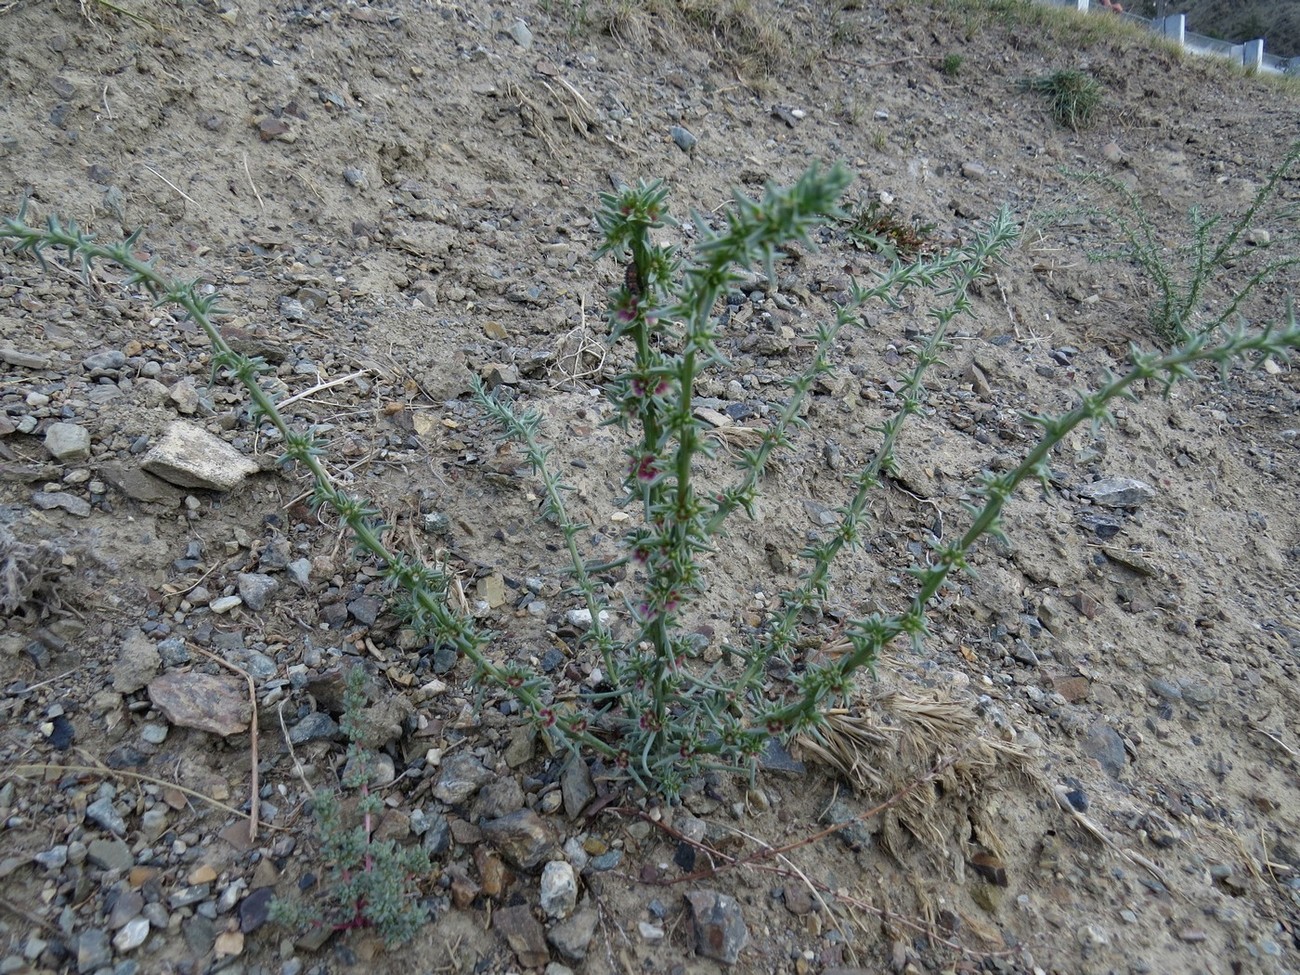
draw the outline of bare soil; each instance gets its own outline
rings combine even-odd
[[[123,288],[110,268],[85,281],[51,253],[47,268],[0,252],[0,539],[11,566],[0,620],[0,972],[518,972],[530,964],[494,919],[504,908],[538,906],[537,870],[507,872],[477,827],[500,810],[511,787],[441,803],[434,794],[449,755],[474,753],[498,780],[519,783],[514,803],[538,809],[579,871],[595,937],[565,955],[552,944],[551,972],[1284,972],[1300,970],[1300,386],[1289,364],[1205,375],[1162,398],[1152,389],[1116,410],[1116,425],[1074,435],[1053,457],[1054,482],[1008,510],[1008,545],[981,544],[977,572],[937,606],[924,653],[898,647],[864,680],[860,714],[885,742],[860,757],[879,776],[861,792],[810,758],[805,770],[697,783],[681,807],[658,807],[632,791],[572,819],[553,800],[562,766],[506,700],[413,637],[330,516],[310,510],[305,482],[249,418],[245,396],[212,373],[207,341],[192,325]],[[1127,185],[1141,201],[1172,268],[1194,205],[1231,221],[1249,205],[1300,129],[1293,90],[1146,45],[1098,20],[1028,19],[973,5],[407,3],[130,5],[148,25],[94,3],[17,3],[0,15],[0,200],[34,220],[59,212],[108,240],[141,229],[138,252],[222,293],[240,351],[265,355],[289,395],[294,419],[318,426],[342,483],[375,501],[404,547],[456,572],[466,605],[496,634],[492,653],[549,665],[562,691],[575,689],[591,671],[567,615],[564,552],[538,514],[537,483],[467,395],[471,373],[501,381],[501,393],[543,415],[591,553],[616,553],[622,515],[622,444],[598,388],[624,354],[603,342],[606,294],[622,278],[612,258],[595,258],[597,196],[626,180],[665,179],[678,217],[700,220],[726,206],[731,189],[794,181],[811,162],[843,161],[859,174],[847,202],[882,200],[937,243],[967,240],[980,222],[1007,206],[1025,228],[1006,264],[976,294],[927,406],[904,438],[900,475],[879,493],[864,546],[839,566],[826,619],[808,622],[809,651],[833,644],[843,620],[904,605],[907,569],[933,536],[965,525],[962,504],[980,472],[1013,464],[1033,443],[1021,411],[1060,410],[1122,365],[1131,341],[1151,347],[1152,282],[1128,259],[1091,260],[1119,244],[1113,196],[1069,173],[1100,171]],[[344,746],[327,736],[296,745],[282,733],[334,705],[327,676],[363,665],[397,706],[384,746],[397,780],[386,789],[386,836],[426,843],[428,821],[451,824],[419,891],[431,921],[400,951],[361,931],[309,950],[247,902],[267,885],[292,898],[323,866],[303,785],[336,784]],[[741,644],[800,572],[798,554],[874,449],[871,428],[888,414],[928,299],[873,310],[837,351],[808,428],[766,483],[758,520],[738,525],[709,558],[697,625]],[[761,427],[850,279],[883,265],[834,226],[729,305],[728,365],[697,391],[738,425]],[[257,751],[247,731],[226,738],[167,720],[143,686],[153,669],[228,674],[207,653],[250,673],[257,689]],[[263,470],[229,493],[166,486],[138,477],[149,446],[179,417],[203,426],[263,463]],[[1216,310],[1253,268],[1295,246],[1296,177],[1253,220],[1250,249],[1212,279],[1203,312]],[[709,888],[736,899],[749,939],[732,966],[699,953],[683,894]],[[1104,83],[1094,128],[1058,126],[1040,98],[1015,82],[1065,68],[1085,68]],[[1131,508],[1101,508],[1078,489],[1099,478],[1137,478],[1155,495]],[[1239,312],[1252,326],[1282,319],[1296,275],[1268,282]],[[280,583],[262,610],[213,611],[242,572]],[[57,463],[44,445],[55,422],[89,431],[89,457]],[[255,755],[265,824],[240,840]],[[855,826],[803,844],[838,818],[864,815],[912,784],[906,799]],[[143,944],[107,947],[137,917],[151,921]],[[108,796],[122,835],[86,808]],[[634,578],[611,580],[611,603],[633,592]],[[682,841],[701,820],[707,851]]]

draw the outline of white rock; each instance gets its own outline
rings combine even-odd
[[[126,923],[113,938],[113,944],[117,951],[123,953],[131,951],[145,942],[150,930],[150,923],[145,917],[136,917]]]
[[[573,912],[576,905],[577,895],[576,875],[572,866],[565,860],[555,860],[547,863],[543,869],[540,884],[539,904],[547,915],[557,919],[566,917]]]
[[[168,426],[162,440],[145,455],[141,466],[147,471],[173,484],[183,487],[227,491],[238,485],[245,477],[258,471],[259,465],[225,442],[201,427],[185,421],[175,421]]]

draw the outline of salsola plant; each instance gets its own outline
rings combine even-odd
[[[946,349],[951,322],[970,308],[969,290],[1016,240],[1016,225],[1004,211],[964,244],[945,253],[895,261],[868,284],[854,284],[849,302],[813,333],[815,347],[806,366],[788,379],[786,398],[757,443],[742,452],[733,480],[720,490],[704,490],[699,467],[713,452],[693,408],[697,379],[724,363],[715,308],[746,266],[765,266],[771,279],[780,248],[789,241],[809,242],[812,231],[834,217],[850,176],[839,167],[810,170],[791,188],[771,188],[757,201],[738,194],[718,230],[697,215],[700,240],[687,255],[654,239],[668,223],[665,186],[645,183],[602,198],[598,219],[604,235],[603,252],[625,263],[622,283],[610,297],[610,341],[631,348],[631,363],[605,390],[628,441],[623,481],[638,514],[621,556],[639,590],[622,592],[616,607],[599,576],[610,566],[587,565],[578,543],[585,528],[570,517],[539,416],[477,391],[479,401],[523,450],[542,482],[546,515],[565,539],[573,570],[573,587],[592,615],[585,642],[600,659],[605,681],[573,700],[558,701],[549,681],[515,661],[500,661],[492,636],[450,607],[444,574],[385,547],[376,511],[331,483],[314,436],[291,429],[258,379],[266,364],[234,353],[214,324],[218,301],[190,284],[170,281],[133,253],[136,237],[108,246],[53,218],[40,228],[10,218],[0,229],[22,251],[61,246],[84,263],[107,259],[125,268],[127,286],[143,287],[157,301],[178,304],[211,338],[215,362],[247,387],[256,419],[272,424],[283,437],[286,459],[302,464],[314,482],[314,503],[334,508],[394,586],[406,593],[402,611],[430,638],[461,652],[474,663],[477,681],[512,691],[533,720],[561,746],[600,756],[649,790],[671,796],[706,768],[749,770],[773,736],[815,735],[830,710],[851,698],[859,672],[874,665],[882,649],[896,638],[925,639],[927,606],[981,537],[1000,534],[999,517],[1007,501],[1026,480],[1045,479],[1052,449],[1079,425],[1107,423],[1110,403],[1151,382],[1166,391],[1204,361],[1225,367],[1240,359],[1283,356],[1300,342],[1296,320],[1253,333],[1201,332],[1164,355],[1131,350],[1127,372],[1111,376],[1064,414],[1030,416],[1041,438],[1014,469],[982,478],[963,533],[950,542],[933,541],[924,562],[910,568],[913,590],[900,610],[849,621],[844,629],[849,651],[829,662],[807,666],[784,688],[768,687],[769,664],[790,661],[805,621],[822,607],[836,556],[861,542],[869,500],[884,474],[892,471],[903,425],[925,405],[925,375]],[[910,367],[900,378],[894,414],[877,429],[878,445],[868,464],[849,477],[849,499],[838,511],[838,523],[803,552],[807,568],[760,633],[744,647],[726,647],[721,662],[706,668],[689,616],[702,584],[705,559],[739,517],[752,516],[772,457],[794,445],[804,403],[818,379],[828,372],[837,341],[872,302],[897,303],[907,291],[932,294],[928,334],[914,346]]]

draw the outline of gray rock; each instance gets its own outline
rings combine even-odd
[[[219,615],[229,612],[234,609],[243,604],[242,596],[234,595],[230,595],[220,597],[209,602],[209,609],[214,613]]]
[[[81,932],[77,939],[77,973],[90,973],[110,964],[112,959],[112,952],[109,937],[106,932],[92,928],[87,928]]]
[[[45,869],[53,872],[62,868],[68,862],[68,845],[59,844],[46,851],[35,854],[33,860]]]
[[[133,630],[122,643],[111,669],[113,690],[120,694],[131,694],[143,688],[157,673],[162,661],[156,643],[140,630]]]
[[[88,501],[66,492],[34,492],[31,502],[37,507],[43,510],[50,510],[56,508],[60,508],[77,517],[88,517],[91,509]]]
[[[517,869],[528,870],[536,867],[557,850],[556,838],[550,827],[532,809],[522,809],[506,816],[484,823],[482,829],[485,838],[502,856],[506,861]]]
[[[1159,678],[1153,678],[1149,683],[1150,690],[1159,697],[1169,701],[1176,701],[1181,699],[1183,695],[1182,691],[1178,685],[1166,680]]]
[[[1078,494],[1093,501],[1097,505],[1116,508],[1136,507],[1152,499],[1155,495],[1155,489],[1144,482],[1129,478],[1109,478],[1084,485],[1078,489]]]
[[[478,758],[468,752],[458,752],[446,758],[441,765],[437,782],[432,791],[435,798],[450,805],[457,805],[466,801],[495,777],[494,773],[485,767]]]
[[[178,888],[171,893],[168,898],[168,903],[172,910],[193,905],[207,898],[210,893],[210,884],[197,884]]]
[[[347,610],[357,621],[366,626],[373,626],[382,608],[382,600],[376,596],[364,595],[351,600],[347,604]]]
[[[89,356],[82,360],[82,368],[91,373],[119,370],[126,362],[126,355],[120,350],[111,350]]]
[[[301,587],[305,589],[310,586],[311,560],[305,558],[301,558],[290,562],[286,564],[286,569],[290,577]]]
[[[107,840],[103,839],[96,839],[87,844],[87,860],[93,865],[105,870],[126,871],[134,865],[134,859],[130,849],[125,842],[120,839]]]
[[[244,603],[251,610],[258,612],[264,610],[270,596],[279,588],[279,582],[271,576],[261,573],[238,573],[236,582],[238,592]]]
[[[689,153],[695,146],[698,140],[690,131],[680,126],[672,126],[669,131],[671,137],[676,145],[684,152]]]
[[[748,933],[739,904],[729,895],[710,890],[692,890],[684,895],[691,915],[696,953],[729,964],[736,964],[740,952],[748,942]]]
[[[53,363],[48,355],[9,348],[0,349],[0,359],[7,364],[21,368],[36,370],[50,369]]]
[[[86,817],[97,825],[118,837],[125,837],[127,830],[126,823],[115,808],[110,797],[103,796],[86,806]]]
[[[157,649],[164,665],[168,667],[176,667],[190,662],[191,657],[183,639],[179,637],[173,637],[160,641],[157,645]]]
[[[312,712],[294,725],[289,731],[289,738],[292,743],[299,744],[314,740],[334,740],[339,736],[340,730],[339,725],[330,715],[323,712]]]
[[[135,467],[121,464],[107,464],[100,468],[100,474],[106,481],[123,494],[128,497],[141,502],[175,504],[183,497],[183,491],[176,486]]]
[[[142,465],[145,470],[171,483],[184,487],[228,491],[259,470],[258,465],[225,442],[202,428],[185,421],[175,421],[168,426],[162,440],[145,455]]]
[[[576,819],[595,796],[596,792],[588,766],[578,755],[572,755],[567,763],[560,777],[560,784],[565,812],[569,819]]]
[[[55,459],[62,463],[73,463],[87,460],[90,456],[91,436],[87,429],[77,424],[58,422],[47,428],[44,443],[46,448]]]
[[[560,919],[567,917],[574,911],[577,899],[577,879],[573,866],[563,860],[553,860],[546,864],[541,874],[539,899],[541,908],[549,917]]]
[[[595,934],[599,913],[592,907],[585,904],[582,908],[566,920],[554,925],[547,934],[547,939],[565,959],[577,963],[584,960]]]
[[[533,36],[531,31],[525,22],[521,19],[516,19],[510,26],[508,30],[513,40],[521,47],[525,49],[531,48],[533,41]]]
[[[794,757],[776,737],[769,738],[766,746],[758,761],[759,767],[767,771],[778,771],[793,775],[803,775],[806,771],[806,765]]]
[[[1103,720],[1099,719],[1092,724],[1083,743],[1084,752],[1097,761],[1111,777],[1118,778],[1125,768],[1126,756],[1123,740],[1115,730]]]

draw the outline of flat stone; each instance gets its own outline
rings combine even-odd
[[[92,864],[104,870],[114,870],[124,872],[134,865],[134,859],[130,849],[122,839],[95,839],[88,843],[86,849],[87,860]]]
[[[32,497],[32,503],[37,507],[43,510],[61,509],[75,516],[84,518],[89,516],[91,510],[89,502],[84,499],[66,492],[35,492]]]
[[[324,712],[311,712],[289,729],[289,738],[292,743],[299,744],[314,740],[334,740],[340,735],[340,728],[337,722],[328,714]]]
[[[150,922],[145,917],[136,917],[129,921],[117,932],[112,941],[114,948],[120,953],[126,953],[142,945],[147,938],[151,928]]]
[[[124,495],[134,500],[147,503],[175,504],[183,498],[185,492],[180,488],[133,466],[113,463],[105,465],[99,469],[100,476],[107,482]]]
[[[528,870],[536,867],[557,850],[556,837],[549,826],[532,809],[522,809],[506,816],[484,823],[481,828],[485,837],[509,864],[519,869]]]
[[[88,372],[98,372],[118,370],[126,363],[126,354],[118,349],[94,354],[83,359],[81,365]]]
[[[161,657],[154,641],[138,629],[130,632],[122,643],[111,669],[113,690],[120,694],[130,694],[140,690],[156,675],[161,664]]]
[[[1106,507],[1119,508],[1136,507],[1152,499],[1156,493],[1153,487],[1139,480],[1128,478],[1109,478],[1084,485],[1078,489],[1078,494],[1092,500],[1094,504]]]
[[[549,951],[547,947],[545,931],[533,915],[529,906],[523,904],[496,910],[493,915],[493,926],[505,939],[522,967],[531,968],[543,966],[549,961]]]
[[[74,463],[88,460],[90,455],[91,435],[87,429],[77,424],[58,422],[47,428],[44,443],[46,448],[55,459],[62,463]]]
[[[741,951],[748,942],[748,933],[739,904],[731,896],[710,890],[700,889],[684,894],[691,916],[697,954],[716,959],[726,964],[735,964]]]
[[[258,465],[225,442],[197,425],[184,421],[174,421],[167,428],[162,440],[145,455],[141,466],[147,471],[173,484],[188,488],[229,491],[259,469]]]
[[[225,736],[242,732],[248,728],[250,709],[246,685],[240,678],[192,672],[166,672],[148,683],[150,700],[172,724]]]

